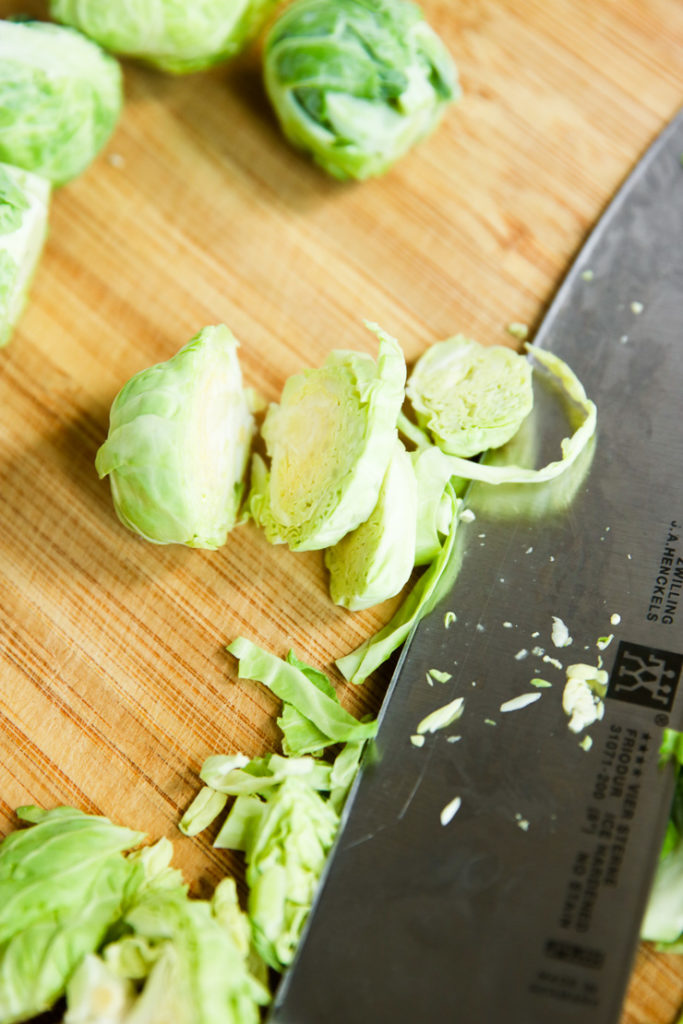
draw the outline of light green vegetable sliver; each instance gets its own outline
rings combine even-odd
[[[325,734],[336,741],[343,742],[370,738],[375,735],[377,726],[375,722],[361,723],[342,708],[340,704],[326,695],[312,683],[301,670],[277,657],[266,652],[245,638],[239,637],[226,648],[239,660],[239,676],[256,680],[264,684],[280,699],[295,706]]]

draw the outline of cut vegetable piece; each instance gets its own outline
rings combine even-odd
[[[404,395],[405,363],[399,344],[375,325],[367,324],[381,338],[377,364],[368,354],[334,350],[319,369],[310,369],[287,379],[279,405],[270,406],[262,430],[270,460],[269,470],[259,455],[254,455],[249,509],[272,543],[286,542],[293,551],[328,548],[371,516],[397,437],[396,425]]]
[[[177,543],[211,550],[223,545],[237,520],[254,426],[237,356],[238,342],[225,325],[205,327],[171,359],[137,373],[120,391],[111,407],[109,436],[96,455],[96,468],[100,477],[109,476],[115,509],[124,526],[158,544]]]
[[[559,381],[569,399],[576,405],[582,416],[581,422],[572,435],[563,439],[561,443],[561,458],[537,469],[531,469],[514,465],[490,465],[450,455],[452,473],[465,479],[481,481],[490,484],[540,483],[552,480],[567,471],[584,451],[595,434],[597,419],[597,410],[595,405],[587,396],[581,383],[566,363],[556,355],[543,349],[527,345],[527,349],[539,363]]]
[[[410,457],[398,440],[380,489],[376,506],[367,520],[325,552],[325,564],[330,574],[330,594],[334,603],[351,610],[361,610],[381,602],[397,594],[408,580],[414,566],[417,513],[417,482]]]
[[[292,960],[318,884],[319,878],[338,828],[339,818],[331,803],[325,800],[303,780],[292,777],[286,780],[269,798],[258,826],[248,835],[245,853],[247,864],[246,878],[249,886],[248,909],[256,948],[268,965],[280,970]]]
[[[533,406],[532,373],[530,362],[510,348],[502,346],[485,346],[459,335],[433,345],[419,358],[408,380],[406,391],[421,427],[429,432],[435,444],[447,454],[468,458],[504,444],[514,435]]]
[[[376,734],[377,722],[360,722],[340,706],[339,702],[328,696],[312,682],[302,670],[263,650],[245,638],[239,637],[226,648],[239,660],[239,677],[257,680],[265,685],[282,700],[294,706],[311,721],[331,740],[342,742],[368,739]]]
[[[454,581],[460,566],[460,557],[456,550],[456,533],[458,518],[455,512],[458,501],[450,483],[447,487],[453,511],[450,529],[438,555],[424,571],[386,626],[349,654],[337,660],[336,664],[346,679],[357,684],[362,683],[402,645],[415,625],[445,594]]]
[[[415,556],[415,565],[420,566],[429,563],[438,556],[446,536],[450,530],[452,517],[459,514],[461,507],[460,503],[453,504],[450,494],[446,489],[449,482],[455,495],[463,494],[468,482],[454,476],[449,459],[436,445],[428,444],[411,453],[417,484],[418,499]]]
[[[5,164],[0,164],[0,348],[7,343],[26,303],[29,287],[43,247],[47,231],[48,215],[51,186],[47,179],[27,171]]]

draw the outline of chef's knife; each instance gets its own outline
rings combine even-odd
[[[295,961],[280,985],[270,1019],[278,1024],[413,1024],[417,1021],[614,1024],[619,1016],[672,796],[673,769],[657,766],[662,729],[683,726],[683,430],[683,121],[681,114],[656,141],[613,201],[572,267],[534,341],[567,360],[598,405],[598,433],[592,450],[556,484],[496,487],[474,483],[466,500],[476,518],[458,526],[461,566],[453,589],[418,627],[403,651],[383,705],[376,745],[357,780]],[[512,449],[517,462],[525,445],[539,464],[557,457],[557,440],[570,429],[559,392],[537,373],[535,413]],[[603,667],[609,677],[603,718],[575,732],[562,705],[568,666]],[[463,717],[416,745],[411,741],[426,714],[464,696]],[[560,647],[565,626],[572,643]]]

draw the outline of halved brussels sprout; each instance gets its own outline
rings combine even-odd
[[[48,213],[51,188],[48,180],[32,173],[6,164],[0,164],[0,347],[7,343],[24,307],[32,277],[41,253],[47,230]]]
[[[0,21],[0,160],[39,174],[55,184],[63,184],[83,172],[111,135],[122,106],[121,72],[118,63],[95,44],[73,29],[35,21],[20,22]]]
[[[100,479],[109,474],[115,509],[124,525],[149,540],[161,544],[178,543],[211,550],[224,544],[228,533],[237,520],[254,425],[237,358],[238,342],[224,325],[206,327],[171,359],[135,374],[116,397],[111,409],[109,437],[97,452],[96,466]]]
[[[409,378],[406,391],[420,425],[443,451],[449,454],[469,458],[489,449],[499,447],[514,435],[533,406],[532,369],[528,360],[510,348],[502,346],[485,346],[459,335],[433,345],[419,358]]]
[[[325,552],[325,564],[330,574],[330,594],[334,603],[352,610],[362,610],[396,595],[408,580],[414,566],[417,512],[417,482],[411,458],[398,440],[380,490],[377,503],[369,518]]]
[[[310,153],[319,165],[335,177],[361,179],[381,174],[436,125],[446,105],[460,96],[456,67],[441,40],[425,20],[419,7],[405,0],[295,0],[276,21],[266,39],[264,51],[265,86],[283,130],[292,143]]]
[[[252,486],[249,502],[250,513],[272,543],[286,542],[292,550],[309,550],[330,547],[368,518],[374,507],[397,437],[396,423],[404,397],[405,361],[398,343],[375,326],[380,339],[378,363],[365,353],[341,350],[331,352],[321,368],[306,370],[287,379],[279,404],[270,407],[261,430],[270,460],[270,470],[257,454],[252,462]]]
[[[79,29],[113,53],[140,59],[164,71],[179,73],[199,71],[235,55],[255,36],[278,0],[105,0],[51,0],[50,11],[55,19]]]

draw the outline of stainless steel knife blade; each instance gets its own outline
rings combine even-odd
[[[466,499],[476,518],[459,526],[461,567],[454,588],[416,629],[403,651],[383,705],[376,745],[358,777],[295,961],[281,984],[269,1019],[275,1024],[366,1024],[426,1021],[613,1024],[618,1020],[672,796],[673,770],[657,766],[662,728],[683,725],[683,493],[683,113],[657,139],[614,200],[576,260],[534,340],[568,361],[598,405],[598,432],[593,450],[558,483],[520,487],[473,484]],[[562,404],[544,376],[538,374],[535,413],[515,449],[540,463],[557,455],[557,439],[568,431]],[[568,666],[602,666],[609,676],[603,719],[576,733],[562,705]],[[417,725],[428,713],[459,696],[465,697],[462,719],[412,745]],[[568,647],[555,645],[564,624],[572,638]],[[448,676],[443,683],[428,674],[433,668]]]

